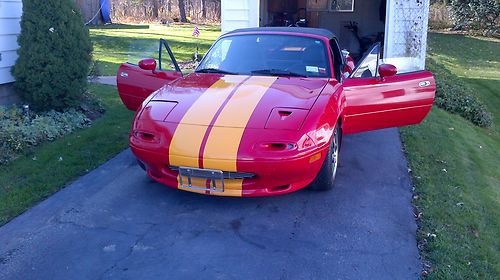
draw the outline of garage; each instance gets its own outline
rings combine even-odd
[[[425,68],[425,62],[428,16],[429,0],[222,0],[221,11],[221,25],[223,33],[239,28],[252,27],[283,26],[315,27],[329,29],[337,36],[342,48],[348,50],[357,61],[375,43],[379,41],[382,45],[384,62],[396,65],[399,73],[417,71]]]

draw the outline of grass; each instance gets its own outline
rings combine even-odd
[[[193,25],[176,25],[169,27],[161,25],[111,25],[107,26],[90,29],[90,34],[93,42],[94,50],[94,59],[99,60],[101,68],[102,75],[115,75],[120,64],[127,62],[137,64],[140,59],[147,57],[158,58],[158,49],[159,39],[162,38],[166,40],[173,51],[177,61],[191,61],[191,58],[198,44],[200,53],[205,53],[214,41],[220,34],[220,30],[218,26],[199,26],[201,35],[197,38],[192,36],[193,29]]]
[[[99,85],[93,85],[89,88],[101,99],[106,109],[106,113],[93,123],[92,127],[77,131],[64,137],[37,147],[33,153],[21,157],[6,165],[0,167],[0,225],[4,224],[29,208],[39,201],[58,191],[74,179],[97,167],[124,149],[128,146],[128,134],[133,116],[133,112],[127,110],[121,102],[114,87]]]
[[[493,115],[493,126],[487,129],[477,127],[459,116],[434,108],[426,119],[421,125],[403,128],[401,132],[414,178],[415,188],[415,198],[414,203],[422,215],[419,221],[418,240],[423,258],[431,264],[429,279],[498,279],[500,275],[500,243],[498,238],[500,231],[500,132],[498,126],[500,115],[500,70],[498,56],[500,41],[492,39],[477,38],[460,35],[431,33],[429,37],[429,57],[445,67],[474,89],[476,95]]]

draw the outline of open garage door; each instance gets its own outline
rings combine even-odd
[[[384,62],[397,66],[399,73],[404,73],[417,71],[425,69],[429,0],[289,0],[222,0],[222,31],[226,32],[236,28],[266,26],[282,26],[297,25],[300,19],[305,19],[303,26],[325,28],[336,34],[341,46],[351,52],[351,57],[358,61],[370,46],[377,41],[382,43]]]

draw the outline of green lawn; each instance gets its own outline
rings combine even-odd
[[[177,61],[191,61],[192,54],[194,53],[198,44],[200,53],[205,53],[214,41],[220,34],[220,28],[217,26],[199,26],[201,35],[197,38],[192,36],[193,29],[193,25],[175,25],[170,27],[159,25],[112,25],[104,27],[90,28],[90,34],[93,42],[94,50],[94,58],[100,62],[102,75],[115,75],[120,64],[127,62],[137,64],[140,59],[147,57],[158,58],[158,49],[159,39],[162,38],[166,40],[173,51]]]
[[[477,96],[486,106],[493,116],[493,126],[487,129],[479,128],[457,115],[452,115],[435,107],[421,125],[403,128],[401,132],[414,178],[416,196],[414,202],[423,215],[419,220],[418,242],[423,246],[422,256],[433,265],[428,278],[437,279],[499,279],[500,275],[500,203],[500,134],[498,122],[500,115],[500,70],[499,59],[500,41],[491,39],[475,38],[461,35],[441,34],[431,33],[429,37],[429,56],[465,81],[474,89]]]
[[[49,196],[69,183],[76,178],[99,166],[124,149],[128,146],[128,135],[133,116],[133,112],[127,110],[121,102],[114,87],[99,85],[93,85],[89,88],[102,100],[106,110],[105,114],[93,123],[92,127],[74,132],[55,141],[46,143],[34,149],[33,153],[21,157],[6,165],[0,166],[0,225],[4,224],[41,200]]]

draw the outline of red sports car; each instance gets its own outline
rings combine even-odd
[[[431,72],[425,71],[398,74],[395,66],[381,63],[380,44],[374,45],[356,66],[346,53],[341,50],[335,36],[329,30],[309,28],[252,28],[237,30],[224,34],[214,43],[193,73],[183,76],[170,49],[164,40],[160,41],[159,65],[152,59],[142,59],[138,65],[122,64],[117,73],[118,92],[126,107],[136,112],[130,135],[130,147],[149,176],[155,180],[170,187],[204,194],[230,196],[265,196],[289,193],[307,187],[317,190],[327,190],[333,186],[338,164],[340,145],[344,135],[365,131],[416,124],[422,121],[432,107],[435,91],[435,81]],[[172,71],[161,68],[165,66],[172,66]]]

